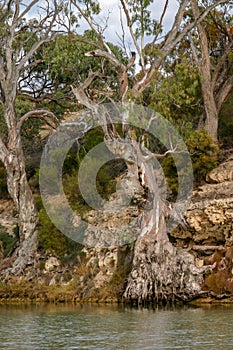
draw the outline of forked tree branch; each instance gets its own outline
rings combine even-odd
[[[128,29],[129,27],[130,34],[131,36],[136,49],[139,56],[141,65],[143,70],[145,69],[145,65],[144,58],[142,51],[139,45],[138,44],[136,37],[134,33],[132,24],[129,12],[126,5],[125,0],[120,0],[122,7],[126,17],[127,23]]]
[[[97,110],[98,106],[97,104],[88,97],[85,90],[88,88],[96,77],[100,77],[102,75],[98,72],[90,72],[86,80],[77,87],[75,87],[71,86],[73,92],[78,102],[86,107],[91,110]]]
[[[91,17],[88,17],[79,5],[78,5],[76,0],[71,0],[72,3],[77,9],[82,16],[87,22],[92,30],[97,34],[100,41],[103,47],[105,47],[105,48],[109,54],[112,54],[112,52],[109,46],[105,41],[103,38],[103,37],[99,31],[94,24]]]
[[[181,31],[181,22],[183,18],[186,7],[189,1],[188,0],[184,0],[181,4],[176,15],[172,28],[168,34],[166,39],[160,50],[158,57],[157,56],[149,69],[148,73],[146,73],[142,79],[135,84],[132,90],[135,97],[146,88],[150,83],[153,78],[155,72],[162,64],[163,60],[190,31],[195,27],[200,24],[203,20],[209,13],[213,9],[218,5],[223,4],[227,2],[227,0],[221,0],[217,1],[205,8],[203,12],[192,22],[188,24]],[[192,0],[192,1],[196,3],[196,0]]]
[[[90,51],[86,53],[85,54],[86,57],[101,57],[105,58],[112,63],[115,67],[120,68],[122,66],[123,66],[115,56],[113,53],[111,53],[98,49],[96,50]]]
[[[37,42],[33,44],[31,48],[20,61],[17,67],[16,72],[19,76],[20,71],[23,69],[30,57],[34,56],[33,55],[38,49],[43,44],[51,40],[52,37],[55,37],[55,32],[54,34],[52,29],[53,29],[59,9],[57,2],[57,0],[53,0],[54,8],[54,10],[50,11],[49,6],[48,4],[48,6],[46,15],[41,22],[41,24],[46,22],[46,21],[50,19],[50,22],[43,28],[43,25],[41,29],[46,29],[42,36]],[[27,12],[30,10],[31,6],[30,4],[27,8]],[[39,27],[40,26],[40,22],[38,26]]]
[[[22,125],[27,119],[32,118],[37,118],[42,120],[48,125],[54,129],[59,125],[59,122],[55,115],[51,112],[46,110],[40,109],[42,110],[33,110],[28,112],[21,117],[16,125],[18,132],[20,132]]]

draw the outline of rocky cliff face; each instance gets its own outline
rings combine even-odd
[[[173,244],[184,249],[193,254],[197,268],[204,268],[205,265],[213,265],[213,274],[222,266],[226,266],[227,271],[231,272],[229,278],[233,277],[232,262],[225,256],[229,256],[231,250],[233,245],[233,155],[232,155],[215,169],[208,174],[205,184],[197,188],[193,193],[192,201],[186,214],[187,228],[179,227],[172,232],[170,238]],[[100,244],[104,244],[104,240],[108,238],[113,240],[120,237],[124,232],[127,233],[127,228],[125,231],[121,228],[130,224],[128,223],[133,223],[137,215],[135,207],[128,207],[126,211],[117,212],[112,215],[104,214],[98,217],[93,213],[89,213],[89,220],[92,225],[88,230],[89,243],[96,236],[100,237]],[[88,253],[92,262],[94,256],[100,264],[100,272],[95,278],[95,285],[101,287],[101,281],[108,281],[111,277],[113,273],[114,267],[119,266],[116,253],[114,257],[114,264],[101,263],[102,260],[108,262],[108,250],[102,250],[98,248],[99,253],[94,249],[90,250]],[[210,288],[219,293],[219,289],[209,286]],[[207,285],[205,280],[203,288]],[[229,283],[223,280],[222,283]],[[211,278],[207,275],[207,280]]]
[[[233,154],[224,162],[208,174],[206,184],[201,186],[193,192],[192,202],[186,214],[186,220],[188,225],[187,229],[177,229],[172,233],[172,237],[178,245],[180,240],[181,240],[180,244],[188,248],[195,248],[195,245],[202,245],[200,249],[204,252],[205,246],[225,245],[229,246],[233,245]]]
[[[201,186],[193,192],[192,201],[186,215],[186,219],[188,226],[186,229],[178,228],[172,232],[171,239],[175,245],[181,246],[191,252],[195,257],[196,265],[201,267],[207,265],[212,265],[211,271],[204,276],[203,290],[209,291],[215,295],[228,293],[233,293],[233,154],[225,162],[209,173],[206,179],[207,183]]]

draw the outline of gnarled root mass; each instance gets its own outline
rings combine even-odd
[[[182,249],[173,247],[169,241],[150,243],[142,238],[136,244],[132,271],[129,276],[124,294],[125,301],[134,301],[139,303],[146,302],[171,301],[181,300],[184,301],[188,301],[200,295],[201,290],[201,286],[203,282],[203,273],[206,268],[199,268],[195,265],[194,256]]]

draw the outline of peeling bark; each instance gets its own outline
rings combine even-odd
[[[11,134],[7,147],[7,153],[3,162],[6,170],[8,191],[15,205],[18,215],[19,241],[18,247],[14,253],[15,261],[11,273],[18,274],[22,272],[29,263],[30,265],[37,248],[37,234],[36,229],[38,218],[32,193],[27,180],[24,158],[21,142],[20,135],[16,132]],[[5,116],[6,119],[10,117]],[[15,113],[12,110],[11,113]],[[12,114],[10,118],[12,119]]]
[[[14,203],[18,216],[19,242],[17,247],[13,254],[14,260],[12,268],[8,270],[8,273],[19,274],[23,272],[27,266],[33,263],[36,255],[37,245],[37,227],[38,217],[32,193],[28,183],[25,166],[25,162],[20,133],[23,122],[30,117],[35,117],[43,119],[51,126],[56,124],[56,119],[52,113],[42,110],[30,111],[20,118],[16,113],[15,109],[16,99],[18,91],[18,82],[21,75],[30,65],[30,60],[34,55],[42,44],[51,40],[55,34],[53,31],[55,21],[59,10],[58,5],[56,0],[44,4],[43,9],[43,13],[38,18],[37,23],[33,22],[33,27],[31,33],[32,37],[36,33],[40,33],[37,40],[32,42],[30,47],[30,37],[26,36],[25,40],[20,38],[23,33],[24,28],[30,29],[30,22],[26,24],[25,19],[34,6],[39,4],[37,0],[34,0],[24,6],[20,6],[20,1],[14,1],[4,2],[1,6],[2,19],[5,23],[3,26],[2,38],[4,38],[1,52],[0,67],[0,101],[2,105],[2,111],[7,130],[6,141],[0,138],[0,159],[4,165],[6,170],[8,191]],[[3,275],[7,271],[2,271]],[[27,49],[25,50],[25,45],[26,43]]]
[[[123,296],[125,300],[141,302],[148,301],[154,301],[189,300],[198,295],[201,291],[201,287],[203,279],[203,269],[197,268],[194,262],[194,257],[190,254],[182,249],[175,248],[168,240],[166,220],[168,209],[166,205],[161,199],[157,182],[153,168],[145,161],[143,155],[137,150],[140,168],[143,173],[144,181],[141,186],[147,186],[149,190],[149,195],[141,219],[141,234],[135,244],[133,264],[132,270],[127,280],[127,285]]]

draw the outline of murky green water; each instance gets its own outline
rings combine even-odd
[[[169,349],[194,349],[198,350],[207,349],[212,350],[233,349],[233,306],[199,307],[201,308],[185,307],[152,310],[146,309],[136,309],[120,306],[80,306],[53,305],[39,306],[23,306],[1,305],[0,310],[0,349],[13,350],[41,350],[51,349],[114,350]]]

